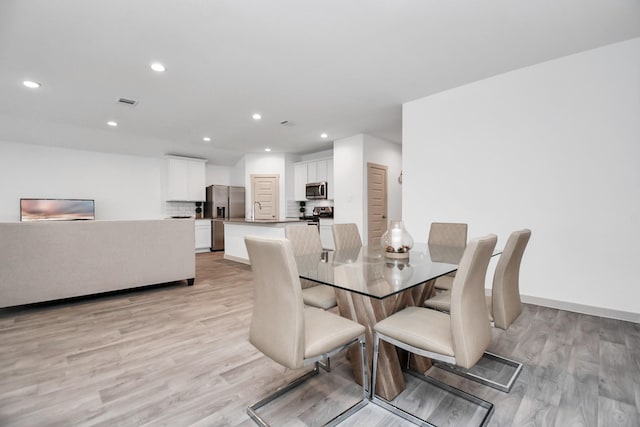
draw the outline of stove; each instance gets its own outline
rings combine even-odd
[[[323,218],[333,218],[333,207],[329,206],[319,206],[313,208],[313,215],[314,217]]]

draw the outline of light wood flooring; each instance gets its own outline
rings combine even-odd
[[[245,411],[246,406],[300,374],[284,369],[254,349],[247,338],[253,300],[251,271],[247,266],[221,259],[221,253],[197,254],[196,286],[188,287],[183,283],[64,302],[0,310],[0,426],[148,426],[254,426]],[[491,426],[640,426],[640,325],[525,304],[525,311],[507,332],[495,329],[491,351],[524,362],[524,369],[510,394],[505,394],[433,367],[428,374],[496,404]],[[331,374],[323,372],[302,388],[262,412],[273,425],[313,425],[345,407],[358,398],[359,388],[353,384],[349,363],[342,357],[335,357]],[[440,406],[440,412],[432,417],[441,425],[466,425],[459,408],[433,403],[433,393],[422,390],[420,383],[406,390],[406,402],[416,410],[425,412],[429,406]],[[372,404],[344,422],[343,426],[404,426],[409,424]]]

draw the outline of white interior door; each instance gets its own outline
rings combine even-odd
[[[279,219],[279,175],[251,175],[252,187],[252,208],[255,220],[272,220]]]

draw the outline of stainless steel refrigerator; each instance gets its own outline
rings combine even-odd
[[[221,185],[211,185],[206,188],[206,199],[204,213],[205,218],[219,219],[223,219],[227,218],[229,198],[229,187]]]
[[[212,185],[206,188],[205,217],[212,219],[212,225],[211,229],[212,235],[212,251],[224,250],[224,221],[232,219],[245,219],[245,187]]]
[[[245,210],[245,187],[235,186],[230,186],[228,192],[228,218],[233,219],[244,219],[246,215]]]

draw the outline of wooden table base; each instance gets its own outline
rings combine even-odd
[[[421,306],[427,295],[432,294],[434,287],[434,279],[401,293],[381,300],[360,295],[352,292],[336,289],[336,294],[338,306],[341,316],[355,321],[365,326],[367,357],[369,368],[369,379],[371,379],[373,356],[373,326],[379,321],[408,306]],[[381,342],[376,390],[376,394],[388,400],[392,400],[405,389],[401,359],[395,346],[385,342]],[[359,348],[353,347],[350,351],[350,357],[356,382],[361,385],[362,371],[360,361]],[[412,355],[411,367],[419,372],[424,372],[432,366],[430,359]],[[406,365],[406,355],[403,362]]]

